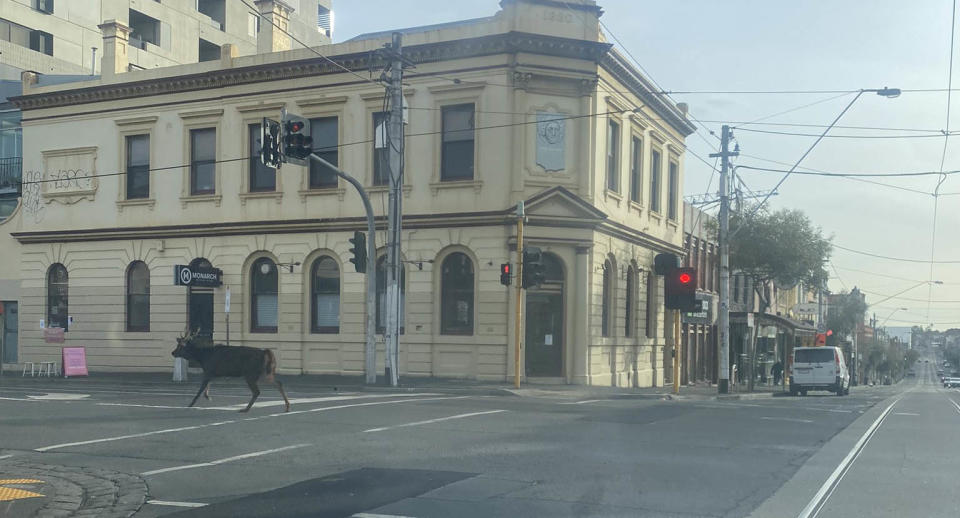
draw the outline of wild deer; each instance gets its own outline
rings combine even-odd
[[[290,411],[290,403],[280,382],[276,377],[276,358],[270,350],[241,346],[227,346],[218,344],[211,347],[199,347],[194,342],[198,331],[193,331],[177,338],[177,348],[172,352],[172,356],[198,362],[203,370],[203,380],[200,388],[188,407],[193,407],[202,392],[209,399],[208,387],[212,379],[219,377],[244,377],[253,395],[247,406],[240,412],[248,412],[260,394],[257,383],[260,379],[275,383],[285,402],[285,411]]]

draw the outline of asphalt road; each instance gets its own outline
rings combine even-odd
[[[425,518],[511,516],[749,516],[776,504],[776,516],[798,516],[842,460],[843,454],[810,462],[828,451],[845,449],[894,400],[896,404],[830,496],[817,505],[821,516],[856,516],[872,506],[863,494],[885,503],[900,516],[955,516],[959,502],[944,489],[953,481],[948,464],[955,464],[947,430],[960,422],[960,416],[941,390],[914,382],[891,387],[855,387],[847,398],[818,392],[804,398],[776,397],[736,401],[697,400],[593,399],[470,395],[437,392],[387,393],[343,393],[298,387],[296,377],[286,380],[294,411],[284,414],[277,394],[268,386],[250,414],[238,414],[249,396],[239,383],[215,383],[212,402],[201,400],[196,409],[184,408],[194,393],[194,385],[86,383],[80,381],[6,379],[0,387],[0,477],[21,478],[5,461],[139,474],[150,491],[137,516],[283,516],[340,517],[381,515]],[[920,493],[908,493],[899,481],[914,471],[936,481]],[[21,516],[40,499],[0,501],[0,515]],[[911,504],[924,498],[923,514],[915,514],[897,499]],[[905,454],[911,458],[907,472],[901,471]]]

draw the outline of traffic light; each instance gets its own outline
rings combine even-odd
[[[282,163],[282,159],[280,139],[281,126],[279,122],[263,117],[260,129],[260,154],[261,162],[267,166],[275,169],[280,167]]]
[[[366,237],[364,233],[356,230],[353,237],[348,240],[353,246],[349,249],[353,257],[348,260],[352,263],[354,263],[356,272],[365,274],[367,266],[367,252]]]
[[[307,165],[312,149],[311,125],[309,120],[301,117],[284,113],[282,128],[283,128],[283,138],[282,142],[283,150],[283,155],[286,161],[302,165]]]
[[[511,263],[502,263],[500,269],[501,273],[500,276],[500,283],[505,286],[511,285],[512,275]]]
[[[698,309],[696,298],[697,273],[695,268],[689,267],[682,267],[673,269],[665,274],[665,307],[668,309],[675,309],[687,312],[692,312]]]
[[[545,277],[544,266],[542,263],[542,253],[540,248],[536,247],[524,247],[522,258],[522,273],[521,286],[525,289],[532,287],[539,287],[543,282]]]

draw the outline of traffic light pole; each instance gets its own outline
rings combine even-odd
[[[516,286],[515,331],[515,363],[514,382],[515,388],[520,388],[521,374],[520,366],[521,364],[521,336],[522,330],[523,288],[523,232],[525,215],[523,200],[517,204],[517,264],[515,280]]]
[[[680,333],[681,325],[680,327],[681,312],[678,310],[674,310],[674,351],[673,390],[674,394],[679,394],[680,388],[680,368],[682,357],[681,337]]]
[[[718,386],[718,393],[723,394],[729,393],[729,351],[730,347],[729,296],[730,273],[729,260],[729,216],[730,204],[728,170],[729,166],[729,157],[738,155],[736,151],[732,152],[728,151],[731,135],[729,125],[723,125],[721,137],[721,151],[710,155],[710,157],[721,157],[720,190],[719,236],[720,254],[720,295],[719,308],[720,360]]]
[[[365,369],[365,380],[367,384],[376,384],[376,276],[375,259],[376,255],[375,234],[375,222],[373,209],[369,198],[361,183],[350,175],[315,154],[310,154],[309,159],[320,164],[353,185],[357,190],[363,203],[366,212],[368,237],[367,244],[367,262],[366,271],[367,279]]]

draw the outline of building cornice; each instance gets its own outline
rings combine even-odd
[[[330,56],[326,59],[315,57],[304,59],[198,72],[166,77],[136,80],[137,72],[129,72],[130,81],[71,89],[66,88],[14,97],[10,100],[23,111],[180,93],[274,81],[287,80],[345,73],[344,68],[354,71],[365,71],[381,67],[384,63],[376,53],[363,52]],[[529,53],[585,60],[600,63],[612,46],[606,43],[519,32],[510,32],[494,35],[408,46],[404,48],[404,59],[414,65],[499,54]]]
[[[659,89],[646,78],[639,74],[631,64],[617,51],[606,53],[600,62],[600,66],[612,75],[632,93],[642,100],[645,105],[650,106],[653,110],[673,127],[681,131],[684,136],[688,136],[696,131],[696,126],[686,119],[673,104],[665,100],[665,96],[659,93]]]

